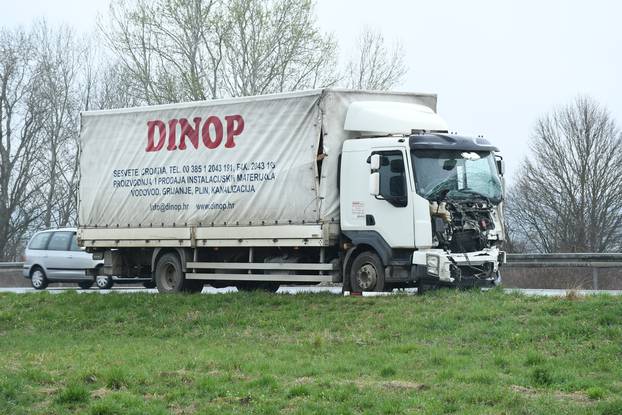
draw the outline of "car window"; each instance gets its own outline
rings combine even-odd
[[[51,234],[50,232],[45,232],[37,235],[32,239],[28,247],[28,249],[37,250],[43,250],[45,249],[50,238]]]
[[[77,243],[77,235],[74,233],[72,236],[70,250],[73,251],[80,251],[80,248]]]
[[[70,243],[73,233],[71,232],[55,232],[51,238],[47,249],[50,250],[61,251],[65,251],[69,249]]]

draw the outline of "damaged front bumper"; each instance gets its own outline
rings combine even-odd
[[[417,250],[413,256],[413,263],[420,267],[425,267],[426,272],[422,279],[435,284],[455,286],[493,286],[500,283],[499,266],[505,262],[505,253],[494,246],[480,251],[465,253],[454,253],[445,251],[441,249]]]

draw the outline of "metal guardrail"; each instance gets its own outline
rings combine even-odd
[[[506,266],[525,267],[586,267],[609,268],[622,267],[622,253],[553,253],[547,254],[532,253],[528,254],[508,254]]]
[[[599,276],[599,269],[604,268],[622,268],[622,253],[556,253],[538,254],[535,253],[531,254],[507,254],[505,267],[530,268],[543,268],[562,267],[566,268],[575,267],[584,267],[592,269],[592,284],[594,290],[598,290],[599,284],[598,280]]]
[[[593,289],[598,289],[598,270],[602,268],[622,268],[622,253],[548,253],[544,254],[538,253],[531,253],[527,254],[507,254],[505,267],[528,268],[579,267],[592,268],[592,273]],[[23,262],[0,262],[0,269],[17,270],[21,270],[23,266]]]
[[[0,262],[0,269],[17,269],[21,270],[23,266],[24,263],[22,262]]]

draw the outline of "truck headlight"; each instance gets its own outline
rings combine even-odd
[[[439,274],[439,265],[440,261],[438,255],[428,254],[426,257],[427,273],[431,275],[435,275],[438,276]]]

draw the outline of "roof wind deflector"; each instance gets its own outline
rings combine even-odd
[[[349,105],[343,129],[350,131],[389,134],[402,134],[407,135],[412,134],[413,130],[426,131],[447,131],[448,127],[444,120],[429,107],[418,104],[398,102],[368,101],[357,101]]]

